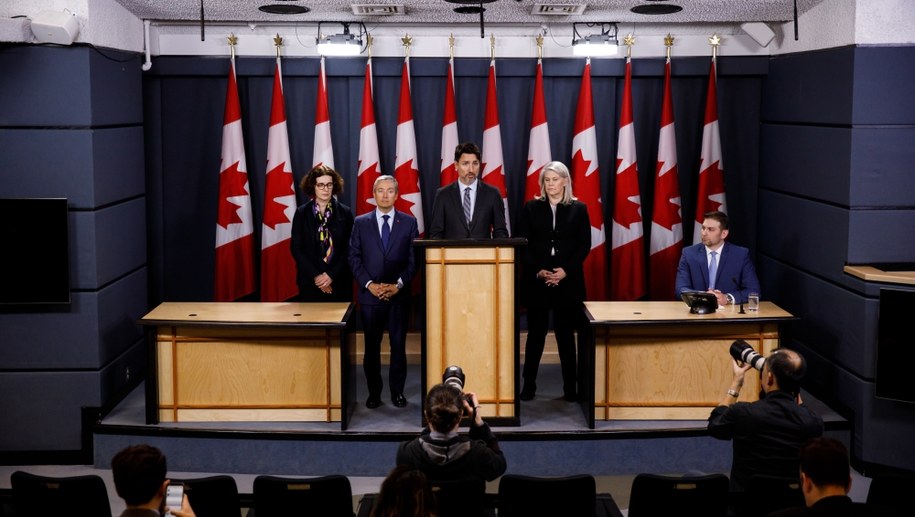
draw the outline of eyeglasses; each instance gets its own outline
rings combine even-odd
[[[315,186],[316,189],[321,189],[323,190],[332,189],[334,185],[333,183],[316,183]]]

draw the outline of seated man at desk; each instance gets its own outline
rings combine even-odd
[[[701,242],[683,249],[677,271],[675,295],[678,299],[684,291],[696,290],[714,293],[720,306],[731,304],[746,303],[750,292],[760,292],[759,281],[747,248],[724,242],[728,234],[728,215],[719,211],[705,213],[701,231]]]

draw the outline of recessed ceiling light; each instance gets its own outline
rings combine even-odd
[[[638,5],[630,9],[630,11],[637,14],[650,15],[663,15],[676,13],[682,10],[681,6],[669,4],[658,5],[653,4],[649,5]]]
[[[272,14],[288,15],[297,14],[302,14],[310,12],[310,8],[304,6],[294,5],[272,4],[258,6],[260,11]],[[288,0],[279,0],[282,1],[290,1]]]

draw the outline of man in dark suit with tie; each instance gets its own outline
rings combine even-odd
[[[428,237],[432,239],[484,239],[509,237],[505,217],[505,206],[500,192],[496,188],[479,181],[481,151],[477,145],[467,142],[457,146],[455,150],[455,160],[459,178],[458,180],[437,190],[433,203],[432,219]]]
[[[389,375],[389,385],[392,403],[397,407],[406,407],[407,401],[404,392],[407,365],[405,348],[409,311],[410,293],[409,284],[415,273],[415,262],[412,241],[419,236],[417,222],[414,217],[394,209],[394,203],[398,196],[398,183],[392,175],[381,175],[374,181],[373,194],[378,209],[355,218],[349,249],[349,263],[359,289],[358,300],[364,328],[365,346],[363,365],[369,392],[366,405],[371,410],[380,406],[383,383],[381,372],[380,348],[384,330],[388,330],[391,352]]]
[[[719,211],[705,213],[701,231],[702,242],[683,249],[677,271],[675,295],[679,298],[683,291],[695,290],[713,292],[721,306],[746,302],[750,292],[760,293],[760,284],[747,248],[724,242],[728,234],[728,215]]]

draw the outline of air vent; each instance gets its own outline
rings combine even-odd
[[[532,15],[552,16],[562,16],[579,15],[583,14],[588,4],[557,4],[535,3],[531,12]]]
[[[404,15],[406,14],[406,10],[404,4],[354,4],[351,6],[354,15],[361,16],[381,16]]]

